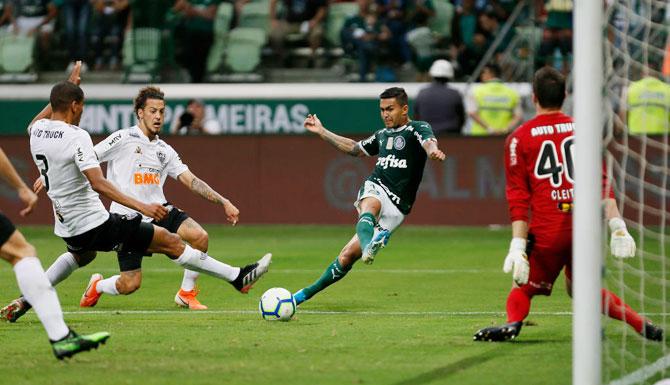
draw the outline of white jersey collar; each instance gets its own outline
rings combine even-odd
[[[135,125],[130,128],[134,130],[135,130],[138,135],[139,133],[140,138],[143,140],[151,143],[152,142],[158,142],[159,140],[160,139],[158,135],[156,135],[154,140],[153,141],[149,139],[147,135],[140,129],[138,125]]]
[[[410,119],[406,124],[396,128],[385,128],[386,131],[389,132],[395,133],[400,132],[407,128],[410,125],[411,121]]]

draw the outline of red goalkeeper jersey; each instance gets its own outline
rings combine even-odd
[[[570,233],[572,228],[572,214],[574,171],[574,139],[573,135],[574,125],[572,118],[560,112],[539,115],[520,126],[507,137],[505,151],[506,193],[511,221],[521,220],[528,221],[530,212],[530,229],[536,236],[548,233]],[[603,172],[602,185],[607,186],[607,175]],[[610,189],[609,196],[613,196]]]

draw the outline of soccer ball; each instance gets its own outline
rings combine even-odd
[[[296,309],[296,304],[292,294],[287,290],[283,288],[271,288],[262,295],[259,304],[259,309],[262,316],[265,320],[272,320],[289,321],[295,313]]]

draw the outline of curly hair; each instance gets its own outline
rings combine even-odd
[[[151,86],[141,88],[134,100],[134,109],[135,113],[139,118],[138,111],[144,108],[148,99],[164,100],[164,93],[157,87]]]

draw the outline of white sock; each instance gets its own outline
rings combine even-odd
[[[199,276],[198,272],[186,269],[184,271],[183,281],[182,279],[181,289],[184,291],[191,291],[195,288],[196,284],[196,281]]]
[[[71,275],[72,272],[76,270],[79,266],[74,256],[70,252],[66,252],[58,257],[47,270],[46,274],[52,286],[55,286],[62,281]]]
[[[34,257],[26,257],[15,264],[14,269],[19,288],[26,299],[32,306],[45,329],[50,340],[54,341],[62,339],[69,333],[69,329],[64,321],[58,297],[55,290],[47,278],[38,258]]]
[[[203,252],[195,249],[188,245],[185,245],[185,249],[182,255],[175,259],[174,262],[187,268],[193,270],[223,279],[232,283],[239,274],[240,268],[231,266],[216,260]]]
[[[119,295],[118,288],[117,290],[116,284],[117,280],[121,277],[118,274],[113,276],[99,281],[96,286],[96,291],[99,293],[104,293],[112,295]]]

